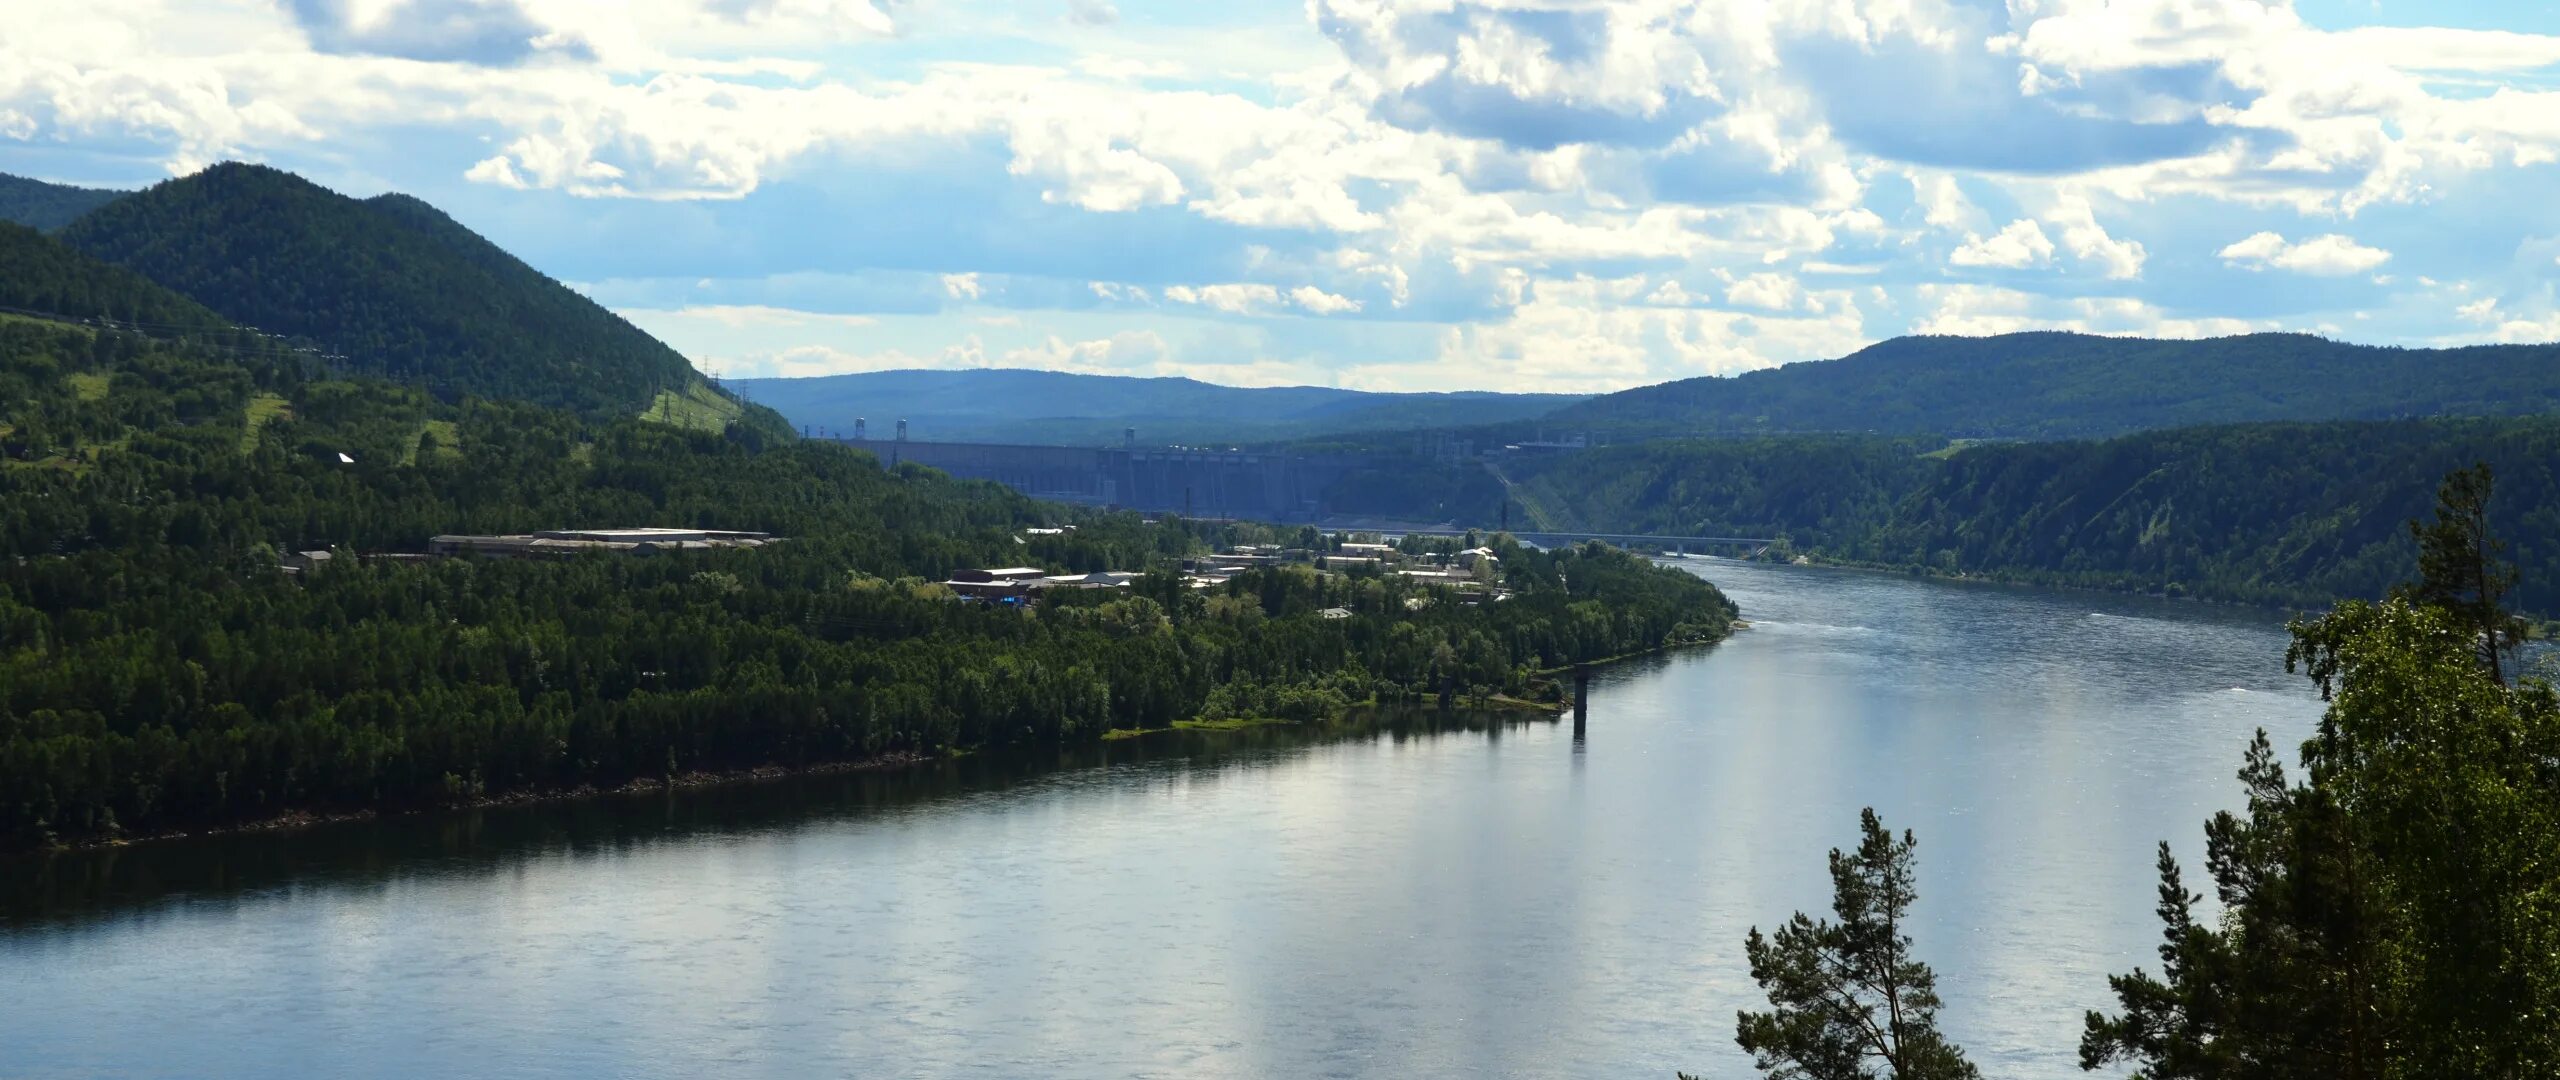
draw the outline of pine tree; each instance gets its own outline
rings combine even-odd
[[[1908,830],[1897,840],[1870,808],[1861,812],[1861,841],[1854,853],[1834,849],[1829,855],[1837,923],[1797,914],[1770,937],[1753,928],[1745,944],[1751,972],[1772,1003],[1771,1011],[1739,1013],[1737,1041],[1772,1080],[1970,1080],[1980,1073],[1938,1030],[1934,972],[1913,956],[1913,942],[1903,925],[1917,897],[1914,872],[1916,840]]]

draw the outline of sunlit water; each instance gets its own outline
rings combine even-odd
[[[2193,862],[2204,817],[2237,801],[2232,774],[2251,729],[2267,726],[2289,750],[2316,717],[2317,700],[2282,670],[2283,632],[2272,614],[2110,597],[1926,583],[1882,575],[1690,561],[1738,600],[1755,627],[1719,647],[1613,668],[1595,684],[1588,741],[1548,721],[1318,737],[1292,732],[1170,739],[1061,763],[982,762],[140,847],[0,866],[0,1076],[297,1076],[1668,1077],[1674,1068],[1747,1076],[1732,1039],[1734,1010],[1756,1004],[1740,952],[1746,929],[1828,904],[1823,851],[1852,841],[1861,805],[1920,835],[1919,946],[1940,972],[1948,1027],[1992,1077],[2073,1076],[2080,1012],[2106,1003],[2104,975],[2154,961],[2153,850],[2164,837]]]

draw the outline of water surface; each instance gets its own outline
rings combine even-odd
[[[2195,862],[2203,817],[2238,800],[2231,776],[2251,729],[2266,726],[2288,747],[2307,732],[2318,702],[2283,670],[2280,620],[2267,613],[2091,595],[1920,582],[1894,576],[1695,560],[1684,564],[1728,589],[1755,627],[1722,645],[1612,668],[1596,682],[1587,741],[1553,722],[1438,721],[1346,735],[1279,731],[1152,740],[1048,761],[979,762],[191,841],[0,865],[0,1076],[626,1076],[1346,1077],[1748,1075],[1731,1041],[1734,1010],[1756,1004],[1740,950],[1745,930],[1829,901],[1822,852],[1851,841],[1862,805],[1919,834],[1923,892],[1915,934],[1941,976],[1947,1026],[1993,1077],[2073,1076],[2080,1011],[2105,1004],[2104,974],[2154,962],[2152,846],[2164,837]]]

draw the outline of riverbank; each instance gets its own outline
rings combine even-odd
[[[1445,709],[1432,699],[1403,702],[1385,702],[1374,699],[1352,705],[1333,715],[1315,720],[1299,720],[1277,717],[1244,717],[1177,721],[1172,727],[1114,729],[1101,736],[1103,742],[1119,742],[1182,732],[1233,732],[1272,727],[1302,727],[1343,724],[1361,713],[1396,709],[1474,713],[1509,712],[1557,715],[1571,704],[1569,700],[1535,700],[1497,693],[1481,700],[1459,699]]]
[[[683,772],[670,777],[643,777],[615,786],[580,785],[573,787],[511,791],[443,804],[342,810],[301,809],[252,820],[124,836],[87,838],[65,842],[58,841],[0,850],[0,861],[15,858],[107,849],[196,838],[303,830],[322,826],[468,811],[684,790],[839,773],[907,768],[937,759],[932,755],[910,752],[898,752],[855,761],[813,763],[796,766],[768,765],[732,770]]]

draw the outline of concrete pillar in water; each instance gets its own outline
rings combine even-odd
[[[1574,716],[1573,737],[1577,740],[1583,739],[1586,733],[1590,671],[1589,666],[1577,664],[1573,669],[1574,698],[1573,709]]]

